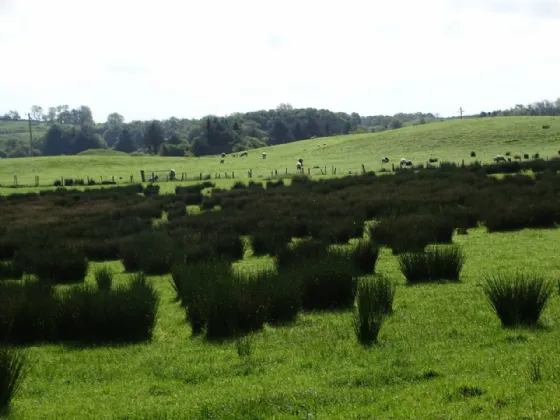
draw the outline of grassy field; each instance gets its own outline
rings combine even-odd
[[[382,326],[378,344],[370,348],[360,346],[354,333],[352,311],[301,312],[294,324],[282,327],[265,326],[264,331],[250,334],[248,355],[239,354],[235,341],[212,343],[193,335],[173,291],[170,275],[149,277],[162,297],[152,343],[90,347],[67,344],[30,345],[26,349],[32,367],[12,405],[12,419],[306,419],[427,418],[431,419],[552,418],[560,416],[560,400],[554,397],[560,389],[560,357],[556,351],[560,337],[560,299],[556,282],[560,277],[557,244],[560,239],[559,229],[525,229],[514,232],[488,233],[486,227],[469,228],[467,235],[453,235],[453,242],[461,246],[467,259],[459,281],[408,286],[390,249],[382,248],[376,270],[389,276],[397,285],[393,312]],[[315,139],[266,149],[269,158],[262,160],[261,150],[250,151],[247,159],[227,157],[223,166],[217,157],[185,159],[112,155],[13,159],[0,161],[0,184],[11,183],[12,175],[27,173],[46,179],[94,176],[139,176],[138,171],[172,168],[179,172],[245,171],[252,169],[256,180],[303,157],[307,166],[324,165],[336,166],[339,172],[359,172],[362,162],[369,171],[381,169],[380,158],[387,155],[393,163],[403,157],[422,163],[432,156],[446,161],[471,162],[470,151],[477,151],[477,159],[488,163],[496,153],[557,155],[560,147],[560,118],[501,118],[442,122],[376,134]],[[456,186],[444,175],[435,182],[429,196],[422,195],[433,186],[428,180],[410,187],[379,183],[372,188],[348,185],[346,190],[333,189],[330,193],[301,189],[301,203],[270,201],[248,190],[238,197],[256,197],[252,207],[231,207],[222,211],[233,216],[208,221],[231,226],[253,210],[264,222],[271,213],[274,221],[262,228],[268,234],[289,225],[280,225],[283,215],[308,215],[302,220],[310,225],[321,216],[326,227],[348,224],[336,211],[347,210],[347,218],[362,217],[359,210],[369,206],[404,208],[404,204],[439,203],[449,211],[473,198],[472,209],[496,217],[519,213],[533,197],[531,184],[492,185],[495,201],[485,206],[482,184],[470,185],[467,181],[480,178],[464,176],[465,183]],[[505,269],[540,272],[555,283],[554,295],[536,328],[504,329],[483,295],[481,285],[486,275]],[[0,215],[6,223],[6,237],[24,226],[44,223],[48,243],[55,248],[63,236],[54,236],[55,230],[95,215],[96,202],[86,203],[77,211],[64,199],[52,198],[52,206],[39,213],[40,204],[21,207],[21,213],[11,207]],[[545,205],[560,187],[551,170],[540,185],[542,213],[524,213],[516,223],[534,223],[534,214],[550,216]],[[271,257],[255,257],[250,249],[234,265],[249,273],[273,264]],[[121,261],[109,261],[121,285],[130,281]],[[175,215],[173,220],[183,223],[180,228],[195,229],[194,220]],[[522,190],[509,207],[503,202],[509,191]],[[90,262],[86,283],[94,284],[92,272],[100,263]],[[161,193],[171,193],[176,183],[162,183]],[[4,188],[0,194],[37,190]],[[217,186],[228,186],[234,181],[221,179]],[[415,216],[424,209],[402,210]],[[554,224],[560,211],[558,205],[552,218]],[[115,204],[121,212],[125,204]]]
[[[29,123],[25,120],[23,121],[0,121],[0,149],[3,149],[5,145],[11,142],[15,142],[18,144],[22,144],[29,148]],[[48,125],[42,123],[32,122],[33,139],[36,140],[43,136],[48,131]]]
[[[496,154],[539,154],[543,158],[557,156],[560,149],[560,117],[501,117],[496,118],[455,120],[404,128],[375,134],[350,135],[309,140],[249,151],[249,156],[245,158],[226,156],[224,165],[219,163],[221,158],[215,156],[195,158],[146,157],[134,157],[117,153],[91,154],[79,156],[44,157],[2,160],[0,167],[0,186],[9,186],[13,184],[13,176],[17,175],[19,184],[34,184],[37,174],[41,185],[51,184],[55,179],[91,177],[97,181],[102,179],[130,180],[131,174],[138,182],[142,168],[147,172],[174,169],[178,174],[186,173],[189,178],[199,177],[200,173],[214,175],[220,172],[222,177],[233,172],[236,178],[246,179],[248,170],[252,170],[254,180],[269,177],[275,169],[279,175],[296,172],[296,160],[301,157],[314,176],[320,177],[320,169],[312,169],[315,165],[331,174],[334,167],[338,175],[361,172],[362,163],[367,170],[379,170],[384,166],[389,168],[403,157],[411,160],[415,163],[426,163],[430,157],[442,160],[467,163],[477,159],[489,163]],[[379,160],[383,157],[388,157],[392,163],[383,166]],[[261,155],[263,151],[267,153],[267,159],[263,160]],[[476,152],[477,158],[469,156],[472,151]],[[543,129],[542,125],[550,125],[549,129]],[[225,181],[224,186],[232,183]]]
[[[552,277],[560,276],[560,265],[555,257],[559,235],[557,230],[491,234],[475,228],[469,235],[456,237],[454,241],[464,246],[467,257],[461,283],[405,286],[394,256],[384,250],[377,268],[399,282],[394,305],[395,311],[383,327],[378,347],[366,350],[356,343],[350,312],[302,315],[294,326],[287,328],[268,328],[253,337],[250,357],[239,357],[234,343],[213,345],[192,337],[178,304],[172,302],[173,294],[167,277],[154,277],[153,281],[162,293],[162,306],[153,343],[122,348],[68,349],[62,346],[32,347],[28,352],[36,363],[14,403],[13,418],[30,419],[78,418],[269,419],[305,418],[309,413],[316,419],[414,418],[552,418],[560,414],[560,402],[553,397],[560,387],[560,358],[556,350],[559,339],[560,302],[557,296],[543,315],[543,327],[535,330],[504,330],[483,297],[479,286],[483,273],[506,267],[542,270]],[[269,261],[249,256],[240,263],[249,269]],[[530,372],[533,363],[541,367],[542,379],[534,383]],[[120,263],[113,263],[115,269],[123,270]]]

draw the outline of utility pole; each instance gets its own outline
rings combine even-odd
[[[33,141],[32,132],[31,117],[29,112],[28,115],[28,120],[29,128],[30,146],[30,155],[33,149]]]
[[[461,106],[459,110],[460,115],[460,119],[462,119],[464,111]]]

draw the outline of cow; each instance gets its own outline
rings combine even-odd
[[[266,159],[267,155],[264,151],[262,154],[262,158],[265,159]]]
[[[241,157],[248,156],[248,152],[244,151],[245,152],[241,152],[239,156]]]
[[[389,162],[389,158],[385,157],[381,159],[382,164],[383,163],[387,163]]]
[[[224,159],[220,160],[220,164],[224,164],[224,160],[222,160]]]

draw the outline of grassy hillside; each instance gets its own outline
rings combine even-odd
[[[25,145],[27,148],[29,145],[29,126],[27,121],[0,121],[0,150],[5,149],[7,144],[14,142]],[[32,122],[33,139],[36,140],[43,136],[48,131],[48,125],[42,123]]]
[[[173,169],[178,173],[185,172],[189,177],[220,172],[235,172],[236,177],[246,178],[248,169],[252,169],[254,178],[270,176],[271,171],[277,170],[280,175],[287,170],[294,173],[297,159],[302,156],[307,167],[319,166],[331,173],[332,167],[336,167],[338,174],[360,171],[362,163],[368,171],[382,169],[380,159],[385,156],[391,160],[389,167],[404,157],[416,163],[426,162],[431,156],[442,160],[471,162],[470,151],[476,151],[478,161],[489,162],[495,154],[510,152],[514,155],[528,153],[532,155],[538,153],[543,157],[557,156],[560,149],[560,117],[499,117],[495,118],[455,120],[404,128],[375,134],[363,134],[314,139],[248,151],[250,156],[242,158],[227,156],[224,164],[220,164],[220,157],[214,156],[195,158],[176,158],[153,156],[135,156],[106,154],[96,155],[45,157],[2,160],[0,167],[0,185],[12,185],[14,175],[18,175],[19,184],[33,184],[35,175],[40,177],[40,184],[47,184],[60,177],[83,178],[89,176],[99,180],[101,176],[129,179],[132,174],[138,179],[140,170],[148,171]],[[267,160],[262,159],[261,152],[267,152]],[[319,169],[312,169],[312,174],[320,174]],[[542,129],[543,125],[549,125],[550,129]]]

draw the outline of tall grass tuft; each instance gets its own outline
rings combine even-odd
[[[279,271],[281,270],[300,267],[311,261],[320,261],[328,258],[329,252],[327,244],[322,241],[315,239],[303,239],[294,244],[286,244],[278,253],[276,257],[276,263]]]
[[[53,288],[50,283],[40,282],[26,275],[22,284],[16,284],[0,282],[0,337],[8,343],[13,344],[29,344],[37,342],[52,340],[56,335],[57,325],[58,304]]]
[[[27,373],[27,358],[25,353],[21,350],[12,350],[0,344],[0,417],[8,414],[10,409],[11,402],[18,391]]]
[[[374,272],[377,261],[379,257],[380,249],[373,241],[369,240],[360,240],[356,246],[352,249],[351,253],[351,257],[357,269],[363,274],[370,274]]]
[[[238,355],[241,358],[245,358],[250,356],[252,352],[253,342],[252,344],[252,339],[250,335],[244,335],[246,336],[237,337],[235,341],[235,343]]]
[[[371,287],[370,293],[375,307],[380,312],[386,315],[393,313],[393,303],[396,291],[396,284],[386,275],[379,273],[374,275],[373,279],[369,281],[369,287]]]
[[[365,280],[359,282],[357,293],[357,307],[354,314],[354,330],[359,342],[364,345],[370,345],[377,342],[379,333],[386,315],[386,308],[382,303],[380,306],[379,286],[372,282]]]
[[[170,238],[164,231],[154,229],[150,231],[145,231],[138,234],[123,241],[120,246],[120,257],[127,271],[132,272],[137,271],[141,271],[149,275],[162,275],[170,272],[176,253]]]
[[[527,272],[505,273],[505,272],[486,277],[483,287],[483,290],[491,306],[499,318],[503,327],[526,326],[536,326],[543,311],[549,302],[554,292],[554,286],[541,275]]]
[[[185,311],[186,319],[190,325],[193,335],[197,335],[203,333],[207,322],[205,310],[205,306],[208,294],[207,289],[216,282],[218,282],[220,277],[227,276],[229,271],[230,263],[223,261],[212,260],[193,263],[176,265],[172,271],[172,285],[175,291],[177,297]]]
[[[59,245],[52,247],[46,249],[46,246],[34,245],[17,254],[14,259],[14,263],[23,271],[27,273],[36,275],[40,280],[50,282],[54,284],[66,284],[79,282],[83,282],[86,276],[88,267],[88,261],[82,248],[69,245]]]
[[[0,261],[0,280],[7,280],[5,279],[13,280],[20,279],[23,275],[23,271],[22,267],[19,267],[11,261]]]
[[[336,253],[329,253],[327,259],[319,259],[306,261],[303,265],[292,270],[295,279],[299,279],[302,289],[302,308],[308,310],[334,310],[351,308],[354,304],[358,279],[358,273],[351,260],[347,255]]]
[[[111,290],[98,290],[91,286],[85,285],[71,289],[62,294],[60,298],[58,320],[58,339],[74,341],[91,344],[113,342],[128,343],[150,341],[156,320],[159,304],[159,297],[153,286],[147,282],[147,276],[142,273],[131,274],[129,284],[116,286]]]
[[[458,281],[460,274],[465,262],[465,256],[461,249],[455,245],[450,246],[437,246],[423,252],[413,253],[407,253],[399,255],[399,262],[400,268],[408,283],[412,284],[432,281],[445,280]]]
[[[94,276],[98,289],[106,291],[110,290],[112,285],[113,279],[113,272],[108,265],[106,265],[97,268],[94,273]]]
[[[266,302],[266,321],[271,324],[287,324],[295,321],[302,307],[302,286],[296,273],[290,270],[285,270],[278,273],[271,273],[267,276],[263,276],[262,283],[263,292]]]
[[[227,261],[211,260],[193,264],[175,266],[172,273],[173,286],[186,312],[187,319],[194,334],[206,331],[206,337],[211,340],[221,340],[243,335],[263,328],[266,317],[266,297],[263,291],[263,285],[271,274],[267,271],[244,273],[233,269]]]

